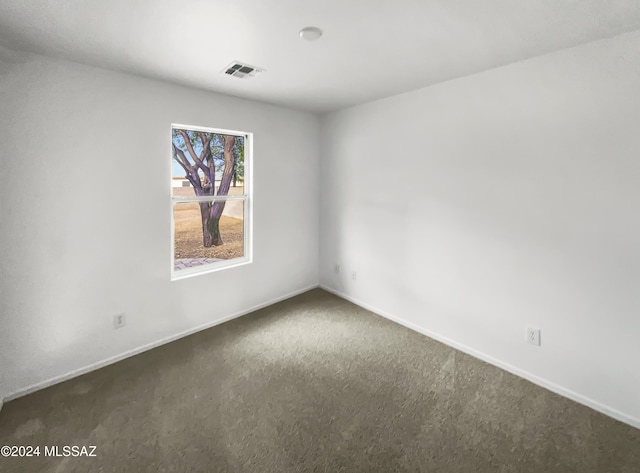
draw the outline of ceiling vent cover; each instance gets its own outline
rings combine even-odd
[[[265,70],[247,64],[234,61],[225,68],[222,72],[227,75],[242,79],[247,79],[252,77]]]

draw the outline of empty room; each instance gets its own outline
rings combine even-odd
[[[640,473],[640,3],[636,0],[398,0],[394,1],[336,0],[0,0],[0,472],[437,473]]]

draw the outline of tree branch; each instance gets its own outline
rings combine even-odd
[[[188,167],[178,158],[177,149],[174,144],[173,146],[173,157],[176,162],[184,169],[187,174],[188,175],[190,171]]]
[[[193,187],[196,195],[202,195],[203,193],[202,184],[198,175],[196,167],[189,165],[189,162],[181,149],[177,148],[173,143],[174,157],[178,156],[180,159],[176,159],[187,173],[185,177],[189,180]],[[179,161],[182,160],[183,162]]]
[[[203,170],[203,172],[207,173],[207,168],[200,157],[198,157],[194,150],[189,138],[188,134],[183,130],[178,130],[183,138],[186,147],[189,153],[198,167]],[[204,154],[204,150],[206,150],[206,146],[203,150],[203,156]]]
[[[215,195],[215,161],[211,150],[209,145],[212,140],[207,140],[207,146],[203,161],[206,163],[208,159],[208,165],[206,171],[205,171],[208,178],[211,183],[212,187],[211,191],[211,195]]]
[[[234,169],[235,158],[233,154],[233,149],[235,142],[235,137],[230,135],[224,137],[224,165],[220,185],[218,191],[218,195],[228,195],[230,184]],[[213,204],[211,212],[212,217],[217,218],[221,216],[225,206],[225,201],[218,201]]]
[[[183,137],[183,140],[188,151],[191,156],[194,160],[194,161],[198,159],[198,158],[191,144],[189,136],[186,132],[185,130],[179,130],[180,135]]]

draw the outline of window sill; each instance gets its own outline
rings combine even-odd
[[[177,271],[173,267],[171,271],[171,281],[174,281],[189,278],[195,276],[212,273],[218,271],[246,265],[252,263],[252,258],[246,256],[241,258],[236,258],[232,260],[218,262],[211,264],[198,266]]]

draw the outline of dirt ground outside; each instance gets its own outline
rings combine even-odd
[[[220,220],[220,229],[223,245],[206,248],[203,245],[201,215],[198,203],[193,202],[176,204],[174,208],[174,220],[175,230],[174,241],[175,259],[190,258],[209,258],[232,259],[244,256],[244,234],[243,201],[230,201],[225,204],[225,209]],[[194,195],[192,187],[184,188],[173,188],[173,196],[190,196]],[[229,195],[240,195],[244,192],[242,187],[230,188]]]

